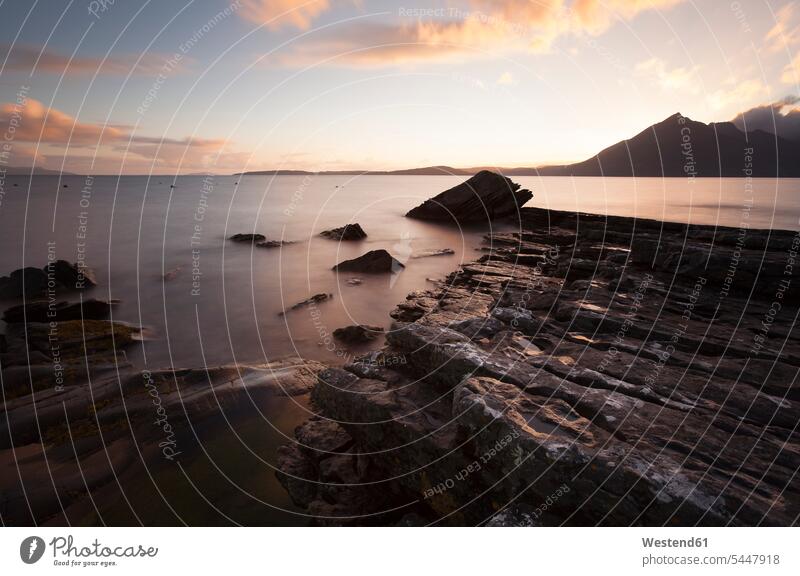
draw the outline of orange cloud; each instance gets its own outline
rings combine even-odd
[[[750,79],[748,80],[732,82],[730,88],[724,88],[716,91],[708,95],[706,99],[710,107],[715,110],[721,110],[732,109],[741,110],[751,106],[769,96],[770,91],[768,86],[758,79]]]
[[[648,60],[640,63],[636,67],[636,73],[641,76],[653,78],[658,85],[665,90],[673,91],[676,90],[682,90],[691,93],[697,93],[700,91],[699,76],[699,66],[694,66],[690,68],[683,67],[669,68],[665,62],[658,58],[652,58]]]
[[[49,73],[73,75],[84,75],[97,73],[101,75],[126,75],[130,73],[138,75],[154,75],[159,73],[163,68],[169,56],[150,53],[141,56],[132,54],[110,55],[106,58],[77,56],[73,58],[51,51],[30,46],[20,45],[13,46],[5,45],[0,49],[8,54],[8,59],[5,66],[6,71],[18,71],[28,73]]]
[[[248,156],[228,151],[228,141],[221,139],[189,138],[177,139],[134,135],[127,126],[103,126],[99,124],[81,122],[69,115],[33,99],[27,99],[23,104],[7,103],[0,105],[0,132],[11,134],[15,143],[13,163],[28,164],[35,160],[40,166],[44,160],[43,153],[52,167],[60,168],[62,160],[67,159],[66,170],[86,171],[93,165],[95,171],[117,172],[122,165],[128,170],[149,171],[150,167],[161,169],[179,168],[184,171],[194,171],[212,168],[228,168],[242,166]],[[29,144],[34,144],[41,150],[36,153]]]
[[[799,43],[800,43],[800,26],[793,24],[794,16],[794,4],[787,4],[778,11],[775,24],[768,32],[765,38],[765,44],[768,50],[775,52],[787,49]]]
[[[794,85],[796,86],[800,80],[800,54],[797,54],[789,64],[782,70],[781,81],[785,84]]]
[[[240,0],[241,7],[238,13],[243,19],[259,24],[265,24],[272,29],[276,29],[286,26],[292,26],[301,30],[309,28],[313,20],[320,14],[329,9],[330,3],[326,0]]]
[[[592,33],[599,33],[607,29],[613,22],[615,18],[630,20],[642,12],[652,10],[669,9],[685,0],[576,0],[571,7],[571,11],[580,27]]]
[[[308,39],[289,52],[273,57],[272,63],[296,66],[309,65],[334,56],[334,63],[352,66],[379,66],[418,61],[444,60],[523,51],[546,52],[557,38],[569,34],[598,34],[609,28],[616,19],[630,19],[646,10],[669,8],[686,0],[579,0],[569,3],[564,0],[470,0],[464,9],[452,7],[437,10],[435,16],[423,18],[399,14],[400,23],[360,23],[341,26]]]
[[[14,103],[7,103],[0,106],[0,129],[5,130],[15,115],[20,116],[14,134],[14,140],[24,142],[71,143],[77,145],[97,145],[102,137],[112,140],[122,139],[126,133],[118,127],[108,127],[104,129],[101,125],[81,123],[74,118],[56,109],[50,108],[48,114],[48,108],[38,100],[28,99],[20,106]]]

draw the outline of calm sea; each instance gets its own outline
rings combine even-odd
[[[409,220],[402,214],[422,201],[463,180],[459,177],[435,176],[287,177],[181,177],[175,182],[163,177],[66,177],[6,178],[0,197],[0,275],[23,266],[44,266],[51,248],[56,257],[74,261],[81,258],[97,272],[98,285],[85,296],[120,299],[113,318],[147,326],[152,339],[127,351],[128,358],[139,367],[156,368],[266,362],[293,354],[337,364],[347,361],[351,353],[329,338],[334,328],[357,323],[389,327],[389,311],[411,291],[427,287],[429,278],[440,278],[476,256],[485,230],[467,230]],[[149,471],[127,478],[125,501],[113,490],[94,495],[105,522],[123,524],[139,521],[149,524],[195,523],[304,524],[308,519],[293,505],[273,474],[279,445],[292,441],[292,429],[310,415],[307,398],[275,398],[260,408],[260,417],[237,420],[235,432],[223,426],[209,428],[202,442],[204,449],[185,450],[184,461],[192,479],[191,485],[162,462],[149,462]],[[719,180],[580,178],[522,178],[515,179],[535,192],[531,206],[721,225],[797,229],[800,216],[800,180]],[[399,275],[373,277],[333,273],[332,265],[378,247],[386,249],[407,265]],[[352,222],[360,223],[369,236],[365,241],[343,244],[316,236],[320,231]],[[234,233],[254,233],[294,242],[280,249],[259,249],[225,240]],[[279,317],[280,311],[314,294],[333,293],[333,300]],[[452,248],[454,255],[414,259],[414,255],[426,250]],[[180,520],[161,500],[166,497],[180,512]],[[356,286],[347,282],[357,276],[363,281]],[[132,519],[128,504],[137,511],[138,519]],[[143,489],[156,483],[159,493]],[[98,519],[87,518],[74,520],[91,524]]]
[[[150,367],[212,365],[234,362],[262,362],[293,354],[336,363],[347,359],[346,353],[327,337],[337,327],[359,323],[389,327],[388,312],[412,290],[425,288],[428,278],[441,278],[464,262],[475,259],[485,230],[463,230],[405,219],[402,214],[419,202],[463,180],[457,176],[381,176],[181,177],[175,182],[165,177],[130,177],[62,177],[7,177],[0,207],[0,273],[5,274],[21,266],[44,266],[50,245],[58,258],[74,261],[80,257],[97,272],[99,285],[86,296],[120,299],[114,318],[148,326],[152,339],[141,349],[128,350],[129,359]],[[800,216],[800,180],[568,178],[519,177],[515,180],[534,191],[533,206],[699,223],[740,226],[745,217],[750,226],[797,229]],[[337,262],[382,247],[407,264],[404,271],[388,278],[335,273],[330,269]],[[358,221],[369,235],[366,241],[342,244],[316,236],[320,231]],[[234,233],[253,233],[295,242],[280,249],[257,249],[225,240]],[[321,292],[332,293],[335,298],[312,309],[296,310],[282,317],[278,313],[297,302]],[[442,248],[453,248],[454,255],[414,259],[417,252]],[[359,286],[346,283],[355,276],[363,280]]]

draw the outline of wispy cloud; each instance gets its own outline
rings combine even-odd
[[[293,27],[303,30],[309,28],[315,18],[330,8],[330,2],[326,0],[240,0],[241,7],[238,13],[244,19],[257,24],[266,24],[268,28],[275,29],[283,27]]]
[[[131,166],[151,166],[161,169],[179,167],[184,170],[197,170],[209,167],[222,168],[243,166],[250,155],[230,151],[230,143],[222,139],[194,138],[167,138],[137,135],[127,126],[104,126],[100,124],[80,121],[72,116],[54,108],[47,108],[43,103],[29,98],[22,107],[14,103],[0,104],[0,131],[5,132],[13,120],[14,128],[14,162],[25,164],[35,159],[39,165],[46,158],[52,162],[60,150],[62,159],[68,154],[71,163],[66,165],[68,171],[91,161],[106,169],[124,164],[129,170]],[[39,152],[33,152],[33,144],[40,148]]]
[[[684,67],[679,67],[671,68],[662,60],[658,58],[652,58],[638,64],[635,69],[637,75],[651,79],[663,89],[672,91],[679,90],[697,94],[700,90],[698,74],[699,70],[699,66],[694,66],[690,68]]]
[[[796,7],[793,3],[789,3],[781,8],[776,15],[776,21],[774,25],[768,32],[765,38],[765,46],[767,50],[775,52],[785,50],[800,44],[800,25],[796,20]]]
[[[708,95],[706,99],[710,107],[714,110],[725,110],[731,108],[740,110],[749,106],[752,106],[754,102],[762,101],[770,95],[769,87],[760,80],[754,79],[747,79],[749,80],[731,82],[729,87],[724,88],[715,91]]]
[[[148,53],[143,55],[123,54],[110,55],[106,58],[78,56],[71,58],[67,55],[53,51],[25,45],[17,45],[13,47],[7,44],[0,46],[0,52],[4,52],[9,54],[5,69],[9,71],[14,71],[30,73],[49,73],[73,75],[90,75],[96,72],[101,75],[126,75],[130,73],[138,75],[155,75],[162,69],[168,56],[154,53]],[[189,59],[183,59],[180,66],[184,66]]]
[[[508,86],[515,85],[517,82],[512,73],[507,71],[506,71],[497,79],[496,83],[499,85],[504,85]]]
[[[800,52],[793,59],[783,70],[781,76],[781,83],[797,86],[800,81]]]
[[[435,9],[431,16],[422,16],[412,10],[398,11],[392,22],[374,22],[342,25],[316,34],[289,51],[271,58],[271,63],[292,66],[305,66],[333,57],[331,63],[348,66],[383,66],[422,61],[444,61],[518,52],[547,52],[558,38],[566,35],[601,34],[618,20],[630,20],[643,11],[669,8],[685,0],[579,0],[571,2],[563,0],[465,0],[460,7],[453,5]],[[322,12],[327,3],[270,2],[262,0],[257,5],[270,8],[261,15],[274,15],[275,9],[299,4],[303,8],[289,21],[299,28],[309,28],[313,16]],[[313,14],[309,12],[310,5],[317,9]]]

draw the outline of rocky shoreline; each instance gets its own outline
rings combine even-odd
[[[486,236],[485,254],[431,289],[413,293],[390,314],[395,320],[384,347],[342,368],[321,370],[311,396],[317,414],[295,430],[295,441],[281,448],[279,478],[295,501],[324,525],[794,525],[800,514],[800,434],[797,429],[800,418],[800,333],[795,329],[800,291],[800,236],[794,232],[720,228],[524,208],[519,232]]]
[[[722,228],[515,207],[510,213],[519,231],[488,234],[477,258],[426,290],[413,292],[393,310],[385,346],[337,369],[296,357],[266,364],[141,371],[128,362],[123,349],[145,338],[142,328],[106,318],[114,303],[86,299],[77,304],[59,301],[72,280],[59,287],[59,297],[6,310],[7,332],[0,339],[4,407],[0,415],[0,513],[6,525],[98,523],[119,503],[127,514],[109,516],[118,524],[183,522],[185,517],[208,523],[185,493],[198,488],[175,476],[176,461],[217,482],[205,446],[214,440],[253,483],[265,485],[264,478],[247,472],[265,469],[280,495],[279,480],[296,506],[274,523],[308,516],[313,523],[327,525],[794,525],[800,514],[800,389],[800,336],[795,328],[800,300],[800,236],[795,232]],[[245,471],[243,456],[231,450],[239,434],[229,424],[253,421],[252,434],[280,447],[273,457],[257,457]],[[391,254],[372,251],[354,260],[358,273],[398,272]],[[43,289],[39,269],[25,269],[6,278],[12,292]],[[345,344],[373,339],[381,327],[340,327],[333,335]],[[264,427],[264,409],[293,425],[314,414],[294,430],[294,440]],[[144,521],[126,500],[132,486],[142,500],[159,504]],[[455,218],[473,218],[483,204],[464,201],[461,186]],[[259,523],[258,510],[244,504],[238,517]],[[333,296],[320,293],[294,306],[303,307]]]

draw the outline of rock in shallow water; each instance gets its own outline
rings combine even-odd
[[[440,249],[432,249],[416,252],[411,255],[411,258],[415,259],[431,257],[440,256],[452,255],[455,253],[453,249],[447,248]]]
[[[519,214],[519,210],[534,195],[528,190],[520,190],[520,185],[501,175],[487,170],[483,170],[462,183],[441,193],[409,211],[406,216],[411,218],[452,223],[487,223],[497,218]]]
[[[266,241],[266,237],[262,234],[256,233],[236,233],[228,239],[235,242],[244,243],[254,243]]]
[[[324,302],[333,298],[333,293],[320,293],[312,296],[306,299],[291,306],[289,310],[280,312],[278,316],[284,316],[288,311],[295,310],[306,307],[318,304]]]
[[[398,272],[405,267],[401,262],[391,256],[391,254],[385,250],[380,249],[371,251],[357,258],[344,261],[334,266],[332,270],[345,272],[372,273],[383,273]]]
[[[358,223],[353,223],[342,227],[324,231],[320,233],[320,236],[333,240],[350,241],[360,240],[366,238],[367,234]]]
[[[59,291],[79,291],[96,286],[97,282],[94,271],[90,268],[81,263],[72,264],[64,260],[57,260],[49,263],[41,269],[31,267],[15,270],[7,277],[0,277],[0,299],[12,299],[24,297],[33,298],[43,295],[47,290]]]
[[[268,249],[273,248],[277,248],[294,243],[293,241],[283,240],[268,240],[263,234],[253,233],[244,234],[243,232],[230,237],[229,240],[239,243],[245,243],[254,245],[255,247]]]

